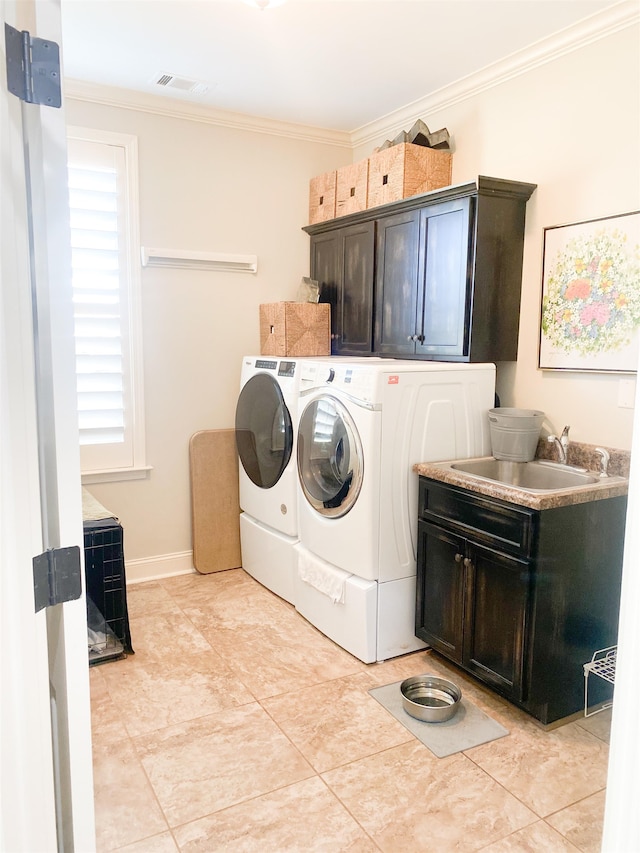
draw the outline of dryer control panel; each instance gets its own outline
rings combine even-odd
[[[376,374],[365,364],[341,363],[337,362],[332,363],[322,362],[310,362],[302,365],[300,388],[302,396],[312,390],[325,388],[337,392],[341,391],[353,399],[366,403],[371,403],[374,398],[377,379]]]
[[[294,378],[296,367],[296,361],[280,361],[278,369],[278,376],[290,378]]]

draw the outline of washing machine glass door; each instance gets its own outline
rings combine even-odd
[[[361,488],[363,475],[363,458],[361,441],[355,423],[344,405],[334,397],[327,395],[312,401],[306,406],[299,423],[297,453],[299,478],[304,495],[311,505],[324,516],[337,517],[345,515],[355,503]]]
[[[280,387],[276,380],[268,374],[256,374],[247,381],[241,390],[236,409],[236,442],[240,461],[246,473],[253,483],[262,488],[271,488],[277,483],[288,464],[293,450],[293,430],[291,416],[287,407]]]

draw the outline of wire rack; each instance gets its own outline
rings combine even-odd
[[[591,716],[612,706],[612,702],[608,702],[601,705],[595,710],[590,712],[588,710],[588,690],[589,676],[594,675],[612,684],[615,684],[615,679],[617,652],[617,646],[612,646],[594,652],[591,661],[583,665],[585,684],[585,717]]]

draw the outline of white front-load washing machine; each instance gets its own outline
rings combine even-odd
[[[240,531],[243,568],[265,586],[289,602],[293,603],[296,558],[293,549],[298,540],[297,507],[297,479],[295,455],[300,368],[300,361],[296,359],[262,356],[244,356],[242,362],[240,392],[236,408],[235,424],[239,466]]]
[[[296,547],[295,606],[304,617],[339,644],[365,662],[386,659],[423,647],[414,634],[418,476],[411,470],[414,463],[488,455],[490,451],[488,411],[494,404],[496,365],[389,360],[305,363],[301,371],[297,449],[299,483],[298,518],[300,543]]]

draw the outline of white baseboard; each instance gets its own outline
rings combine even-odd
[[[195,572],[193,565],[193,555],[192,551],[161,555],[152,557],[128,560],[126,562],[126,576],[127,584],[132,584],[186,574],[190,574]]]

